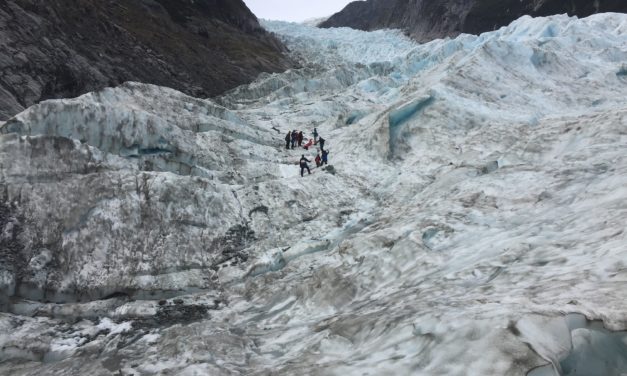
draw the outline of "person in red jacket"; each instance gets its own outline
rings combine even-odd
[[[316,167],[320,167],[322,164],[320,155],[319,152],[315,158]]]
[[[309,150],[307,149],[312,146],[314,144],[314,140],[313,139],[309,139],[309,141],[303,146],[305,150]]]

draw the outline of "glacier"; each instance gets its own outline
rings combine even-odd
[[[339,375],[619,375],[627,373],[627,159],[627,15],[607,13],[580,19],[564,16],[522,18],[494,32],[418,44],[394,30],[367,32],[267,21],[263,25],[284,41],[302,67],[278,74],[266,74],[213,100],[199,100],[167,88],[131,82],[71,99],[46,101],[31,107],[0,126],[0,373],[15,375],[206,375],[272,374]],[[309,135],[315,126],[328,143],[330,164],[301,179],[297,165],[301,153],[312,159],[316,150],[284,150],[284,135],[295,128]]]

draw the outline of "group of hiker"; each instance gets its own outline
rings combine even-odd
[[[307,143],[303,145],[304,137],[302,131],[293,130],[288,132],[285,138],[286,144],[286,149],[294,149],[296,145],[302,147],[306,150],[315,145],[319,146],[320,150],[314,160],[317,168],[328,164],[328,158],[329,150],[324,150],[325,139],[319,136],[317,129],[315,127],[312,133],[313,137],[309,139]],[[302,154],[299,164],[301,169],[301,177],[303,177],[305,169],[310,175],[311,173],[308,163],[312,163]]]
[[[303,133],[302,131],[298,132],[297,130],[292,130],[294,131],[288,131],[288,133],[285,138],[286,144],[286,149],[290,149],[290,145],[291,145],[291,149],[294,149],[296,144],[298,144],[299,148],[302,144],[303,140]]]

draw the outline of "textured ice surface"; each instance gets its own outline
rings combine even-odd
[[[362,32],[344,29],[321,30],[297,24],[266,22],[302,61],[302,69],[262,77],[212,102],[194,99],[168,89],[133,83],[70,100],[43,102],[2,125],[0,148],[3,246],[0,280],[5,296],[0,317],[0,372],[11,374],[168,374],[455,375],[592,374],[620,375],[625,369],[623,330],[627,329],[627,241],[625,233],[627,199],[627,15],[602,14],[583,19],[560,16],[534,19],[525,17],[495,32],[418,45],[394,31]],[[315,125],[326,140],[332,169],[314,169],[312,175],[300,178],[297,163],[302,151],[284,151],[283,135],[294,128],[310,132]]]

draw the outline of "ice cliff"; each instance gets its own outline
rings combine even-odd
[[[341,375],[386,374],[445,375],[618,375],[627,372],[627,281],[625,220],[627,209],[627,16],[619,14],[601,14],[582,19],[561,16],[519,19],[507,27],[478,36],[466,35],[419,45],[395,31],[366,32],[270,22],[263,25],[281,38],[303,67],[280,74],[265,74],[213,101],[196,99],[162,87],[132,83],[70,99],[41,102],[0,125],[0,372],[17,375],[276,374]],[[331,165],[301,179],[296,163],[302,154],[313,158],[315,151],[285,150],[283,136],[293,128],[309,133],[315,126],[327,141]]]

